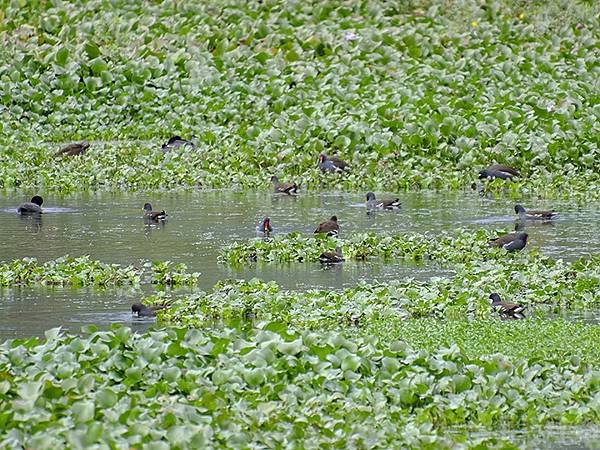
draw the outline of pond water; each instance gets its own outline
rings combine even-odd
[[[481,198],[470,191],[462,193],[405,193],[401,195],[402,210],[367,214],[363,193],[303,193],[295,198],[265,192],[200,191],[195,192],[116,193],[97,192],[64,196],[44,196],[45,213],[38,219],[16,215],[16,206],[33,195],[6,194],[0,197],[0,215],[3,225],[0,262],[28,256],[44,261],[66,255],[75,256],[86,255],[107,263],[136,264],[146,260],[167,260],[186,263],[190,270],[201,272],[200,289],[209,290],[216,281],[226,278],[247,279],[254,277],[276,281],[285,288],[303,290],[314,288],[334,289],[353,286],[360,281],[372,282],[411,277],[421,279],[452,273],[434,265],[418,265],[407,261],[385,262],[375,259],[364,262],[348,262],[328,270],[317,264],[252,264],[241,268],[217,264],[217,257],[224,245],[256,236],[255,227],[264,216],[270,216],[275,235],[298,231],[311,235],[318,223],[336,214],[341,227],[341,237],[348,233],[368,231],[396,233],[429,231],[435,233],[462,227],[477,229],[481,227],[509,231],[514,229],[514,202]],[[0,339],[43,334],[46,329],[59,326],[76,331],[84,324],[123,323],[143,328],[148,322],[131,321],[130,305],[151,292],[149,287],[142,289],[91,289],[20,287],[0,290]],[[539,247],[545,255],[570,260],[600,251],[600,209],[596,203],[581,208],[570,203],[523,201],[525,207],[558,210],[562,215],[551,224],[528,223],[529,245]],[[146,225],[142,217],[142,205],[149,201],[155,209],[165,209],[169,216],[165,224]]]

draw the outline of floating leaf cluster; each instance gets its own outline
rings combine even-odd
[[[494,161],[514,165],[523,171],[522,190],[552,196],[575,195],[582,190],[597,198],[600,185],[599,131],[596,56],[600,26],[597,2],[514,2],[502,1],[412,2],[400,8],[380,0],[349,4],[326,0],[315,6],[302,2],[229,1],[216,3],[197,1],[134,4],[91,0],[84,9],[75,3],[10,2],[2,11],[0,26],[0,187],[64,190],[175,187],[267,186],[270,173],[297,180],[304,187],[336,186],[345,189],[462,188],[469,185],[479,169]],[[344,176],[322,176],[315,166],[319,152],[336,153],[350,163],[353,169]],[[93,142],[87,154],[72,158],[54,158],[61,144],[82,139]],[[160,146],[175,133],[196,140],[196,149],[180,148],[163,155]]]
[[[197,284],[199,273],[189,273],[185,264],[176,264],[169,262],[158,262],[146,263],[143,268],[132,266],[124,266],[117,264],[108,264],[92,260],[88,256],[76,257],[63,256],[57,259],[41,263],[35,258],[25,258],[6,263],[0,263],[0,286],[29,285],[35,284],[83,286],[87,285],[104,286],[111,286],[127,284],[139,284],[146,281],[163,285],[193,285]],[[149,269],[150,273],[144,270]]]
[[[3,448],[22,447],[41,449],[109,446],[117,448],[223,448],[275,447],[283,442],[301,442],[308,448],[345,447],[454,448],[465,436],[447,433],[448,426],[518,427],[556,423],[567,425],[593,423],[598,420],[597,398],[600,387],[600,371],[574,360],[558,364],[520,359],[513,360],[500,355],[469,357],[456,346],[433,352],[414,349],[402,342],[386,342],[371,338],[348,338],[336,333],[293,332],[273,323],[244,333],[234,330],[212,331],[172,329],[139,335],[126,328],[95,332],[83,337],[63,335],[58,329],[47,331],[46,340],[8,341],[0,345],[0,444]],[[508,445],[507,440],[470,440],[470,445]]]

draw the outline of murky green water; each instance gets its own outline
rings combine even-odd
[[[404,261],[384,263],[376,259],[364,262],[348,262],[327,271],[318,264],[262,264],[236,268],[217,264],[217,256],[224,245],[256,236],[255,226],[264,215],[271,217],[275,234],[296,231],[311,234],[318,223],[334,214],[340,219],[341,235],[369,230],[379,232],[439,232],[460,227],[512,230],[514,226],[513,202],[483,199],[470,192],[452,194],[414,193],[401,195],[404,209],[397,212],[379,212],[370,216],[366,214],[364,194],[303,194],[297,197],[274,195],[268,192],[202,191],[193,193],[112,194],[106,193],[72,195],[66,197],[44,196],[46,213],[38,221],[16,215],[16,206],[33,195],[8,194],[0,197],[0,215],[3,225],[0,260],[5,261],[28,256],[44,261],[68,254],[72,256],[88,255],[92,258],[111,263],[138,264],[144,260],[167,260],[186,263],[190,270],[202,272],[200,288],[206,290],[222,278],[259,278],[276,281],[288,289],[337,288],[353,286],[360,281],[381,281],[411,277],[423,279],[450,272],[433,265],[417,265]],[[129,305],[150,293],[142,290],[112,289],[106,290],[28,287],[0,290],[0,338],[40,335],[48,328],[60,326],[77,331],[82,324],[97,323],[101,324],[120,323],[144,327],[148,322],[132,322]],[[600,208],[595,204],[580,208],[568,203],[547,203],[524,201],[526,208],[555,208],[561,212],[560,218],[552,224],[530,224],[527,229],[530,234],[530,245],[540,247],[542,253],[558,258],[571,259],[600,251]],[[144,225],[141,208],[147,200],[157,209],[165,209],[169,215],[165,225]]]

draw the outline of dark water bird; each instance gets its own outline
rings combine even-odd
[[[513,177],[521,175],[518,170],[512,167],[506,165],[500,164],[493,164],[487,168],[479,171],[479,179],[492,179],[499,178],[499,179],[512,181]]]
[[[144,214],[144,218],[149,220],[156,221],[165,220],[167,216],[165,210],[159,211],[154,211],[150,203],[145,203],[143,208]]]
[[[319,261],[323,264],[339,264],[345,260],[343,256],[341,247],[337,246],[334,252],[323,252],[319,257]]]
[[[328,236],[337,236],[340,228],[337,222],[337,216],[332,216],[330,219],[319,224],[317,228],[315,229],[314,233],[327,233]]]
[[[33,196],[30,202],[25,202],[21,204],[17,207],[17,212],[20,214],[37,214],[42,213],[42,208],[43,200],[41,196]]]
[[[329,157],[322,152],[319,156],[319,160],[318,164],[319,168],[322,172],[341,172],[349,169],[349,164],[337,157]]]
[[[506,301],[502,301],[498,293],[493,293],[488,297],[491,301],[491,305],[493,310],[498,313],[502,316],[508,317],[516,319],[520,319],[524,318],[523,310],[525,310],[525,306],[510,302]]]
[[[559,213],[553,210],[546,211],[542,210],[526,210],[522,205],[518,204],[514,206],[515,213],[519,215],[518,220],[543,220],[548,221],[553,219],[557,217]]]
[[[54,156],[74,156],[86,153],[85,152],[90,146],[89,142],[85,141],[81,141],[83,142],[69,144],[59,150]]]
[[[524,232],[517,232],[515,233],[510,233],[491,240],[489,242],[491,247],[501,247],[509,252],[519,251],[523,249],[526,245],[528,237],[528,234]]]
[[[177,135],[170,137],[166,144],[161,145],[162,151],[166,153],[167,152],[172,149],[188,146],[192,149],[196,148],[194,143],[190,140],[184,139]]]
[[[283,193],[289,195],[297,194],[298,187],[296,183],[283,183],[279,182],[278,176],[273,175],[271,178],[271,182],[273,183],[274,191],[276,193]]]
[[[377,200],[373,192],[369,192],[366,194],[367,206],[369,210],[377,209],[392,210],[396,210],[401,208],[401,203],[399,198],[382,200]]]
[[[257,232],[262,233],[266,236],[273,232],[273,228],[270,222],[270,218],[269,217],[265,217],[258,225],[256,228]]]
[[[131,306],[132,315],[138,317],[155,317],[158,311],[168,308],[169,305],[163,305],[147,306],[141,303],[136,303]]]

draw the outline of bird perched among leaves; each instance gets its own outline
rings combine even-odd
[[[323,252],[319,257],[319,261],[323,264],[339,264],[345,260],[343,256],[341,247],[337,246],[334,252]]]
[[[296,183],[283,183],[279,182],[278,176],[273,175],[271,178],[273,185],[275,193],[281,193],[289,195],[297,194],[298,187]]]
[[[512,167],[506,165],[500,164],[493,164],[487,168],[479,171],[479,179],[492,179],[499,178],[499,179],[512,181],[513,177],[521,175],[518,170]]]
[[[520,319],[524,318],[523,310],[525,310],[525,306],[510,302],[506,301],[502,301],[498,293],[493,293],[488,297],[491,301],[491,305],[493,310],[498,313],[502,316],[516,319]]]
[[[156,221],[165,220],[167,216],[165,210],[159,211],[154,211],[150,203],[145,203],[143,208],[144,214],[144,218],[152,221]]]
[[[491,240],[489,242],[491,247],[501,247],[509,252],[519,251],[523,249],[527,244],[528,234],[524,232],[519,232],[515,233],[510,233]]]
[[[319,154],[319,159],[318,166],[322,172],[342,172],[349,169],[349,164],[337,157],[329,157],[323,153]]]
[[[195,145],[192,141],[184,139],[177,135],[170,137],[167,143],[163,144],[161,148],[163,152],[167,152],[172,149],[187,146],[191,148],[191,149],[195,149]]]
[[[87,141],[81,141],[83,142],[69,144],[59,150],[54,156],[74,156],[84,154],[86,150],[91,146]]]
[[[314,232],[316,234],[321,233],[325,233],[329,236],[337,236],[340,228],[337,222],[337,216],[333,216],[328,220],[323,222],[318,225]]]

